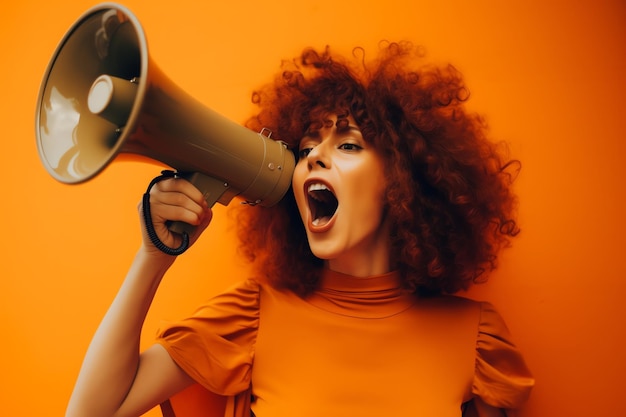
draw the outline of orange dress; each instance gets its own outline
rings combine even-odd
[[[177,364],[202,386],[213,393],[234,398],[234,405],[227,414],[238,417],[249,416],[251,409],[257,417],[322,417],[402,415],[437,417],[459,417],[463,406],[476,396],[489,405],[504,409],[515,409],[525,401],[534,382],[502,319],[490,304],[455,296],[419,298],[401,288],[399,275],[394,273],[366,278],[358,278],[325,270],[318,291],[304,299],[288,291],[279,290],[251,279],[243,282],[201,306],[192,317],[161,329],[157,342],[163,345]]]

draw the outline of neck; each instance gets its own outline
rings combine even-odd
[[[336,258],[325,260],[325,265],[328,269],[348,275],[361,278],[385,274],[391,271],[393,267],[390,254],[391,249],[389,226],[387,218],[382,224],[374,239],[370,239],[361,245],[358,245],[343,253]]]
[[[391,271],[391,267],[388,254],[387,252],[376,251],[374,256],[351,256],[348,254],[336,259],[325,260],[325,266],[330,270],[352,276],[361,278],[385,274]]]
[[[390,272],[390,268],[375,268],[358,266],[354,267],[347,267],[344,265],[334,265],[333,262],[327,262],[327,268],[333,271],[352,276],[362,278],[373,276],[382,275]]]

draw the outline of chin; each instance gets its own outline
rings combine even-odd
[[[311,251],[314,256],[324,261],[329,261],[327,260],[336,259],[337,255],[336,251],[332,250],[333,249],[328,248],[328,245],[318,244],[320,245],[312,245],[309,243]]]

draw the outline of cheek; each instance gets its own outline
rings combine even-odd
[[[305,171],[302,167],[302,164],[297,164],[294,170],[292,178],[292,187],[295,199],[298,206],[301,211],[303,207],[304,196],[303,193],[303,187],[305,175]]]
[[[294,170],[291,181],[292,187],[295,193],[301,190],[302,188],[304,179],[302,165],[301,163],[296,162],[296,164],[294,168]]]
[[[386,188],[382,179],[372,181],[370,189],[365,193],[361,192],[360,195],[355,195],[356,201],[360,201],[360,206],[364,215],[369,217],[372,221],[376,222],[381,221],[385,210],[384,208],[386,204]]]

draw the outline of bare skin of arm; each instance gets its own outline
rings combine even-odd
[[[193,382],[189,376],[173,362],[168,353],[159,345],[154,345],[143,353],[139,351],[140,336],[144,321],[160,283],[166,272],[176,259],[165,254],[154,247],[147,236],[142,220],[142,243],[119,291],[93,337],[85,357],[66,412],[66,417],[137,416],[157,405]],[[152,187],[150,203],[154,227],[161,240],[170,247],[177,247],[180,243],[180,237],[170,233],[165,224],[166,220],[179,220],[198,226],[190,239],[190,243],[194,242],[211,221],[211,212],[199,191],[184,179],[168,179]]]

